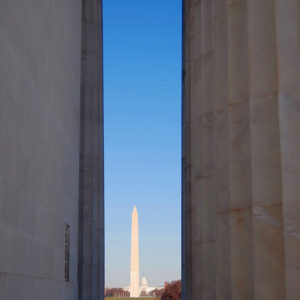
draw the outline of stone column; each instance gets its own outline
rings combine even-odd
[[[78,270],[79,292],[79,299],[84,300],[90,300],[103,299],[104,295],[104,212],[103,153],[103,101],[102,56],[102,1],[98,0],[82,0],[82,39],[81,84],[81,116],[80,139],[80,154],[79,219],[79,257]]]
[[[300,73],[299,14],[299,1],[270,0],[266,1],[254,0],[184,0],[183,119],[183,269],[184,299],[206,299],[292,300],[300,297],[300,288],[296,281],[300,274],[300,202],[299,198],[300,162],[300,140],[297,132],[300,128],[299,78]]]
[[[299,1],[292,0],[288,1],[276,0],[276,26],[277,36],[276,40],[278,69],[277,76],[278,79],[277,92],[279,112],[280,134],[281,172],[282,185],[284,236],[285,265],[286,299],[290,300],[300,298],[300,287],[297,280],[300,275],[300,199],[300,139],[299,131],[300,125],[300,47],[299,39],[300,23],[299,10],[300,12],[300,5]]]

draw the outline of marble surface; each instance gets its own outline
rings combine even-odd
[[[140,296],[140,292],[139,273],[139,250],[138,217],[138,212],[135,206],[132,212],[131,234],[131,254],[130,275],[130,287],[129,289],[130,293],[130,297],[138,297]]]
[[[2,0],[0,6],[0,187],[0,299],[39,300],[85,300],[104,299],[104,229],[103,166],[102,55],[102,0],[40,0]],[[65,281],[65,227],[67,223],[70,227],[70,281]]]
[[[82,23],[81,62],[81,111],[80,134],[80,157],[79,180],[79,203],[78,272],[78,296],[79,300],[93,300],[103,299],[104,295],[104,164],[103,160],[104,156],[103,131],[103,78],[102,67],[103,63],[102,46],[102,1],[98,0],[82,0]]]
[[[300,274],[300,221],[299,181],[300,177],[300,143],[298,131],[300,127],[299,73],[300,69],[299,34],[299,1],[263,1],[219,0],[209,1],[185,0],[184,5],[183,106],[183,260],[183,280],[184,300],[230,299],[243,300],[291,300],[300,298],[299,286],[296,281]]]
[[[16,0],[0,1],[0,181],[0,300],[17,299],[29,300],[33,299],[48,300],[77,299],[78,215],[79,147],[80,102],[80,60],[81,0],[52,1]],[[70,224],[70,281],[66,282],[64,276],[65,242],[65,223]]]

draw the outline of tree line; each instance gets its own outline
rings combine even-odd
[[[181,280],[176,280],[178,281],[166,282],[165,283],[165,287],[162,289],[156,289],[147,294],[145,291],[142,291],[140,296],[143,297],[153,297],[158,298],[162,300],[181,300]],[[130,293],[121,288],[109,288],[105,289],[105,297],[125,298],[129,298],[130,297]]]

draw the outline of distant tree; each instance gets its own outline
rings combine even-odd
[[[106,288],[105,291],[105,297],[129,297],[130,295],[130,293],[129,292],[124,290],[121,288]]]
[[[163,293],[164,289],[156,289],[152,291],[149,293],[150,296],[155,297],[161,297],[162,293]]]
[[[140,295],[140,297],[144,297],[148,295],[147,294],[145,290],[143,290]]]
[[[161,296],[161,300],[181,300],[181,280],[177,280],[179,281],[173,281],[170,283],[167,282],[166,281],[164,290]]]

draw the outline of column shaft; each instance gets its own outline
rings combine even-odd
[[[183,238],[183,295],[186,300],[197,299],[272,300],[295,299],[300,297],[300,290],[296,281],[300,274],[300,250],[299,193],[300,165],[299,112],[300,102],[299,91],[300,66],[299,31],[299,5],[298,1],[221,0],[208,1],[184,0],[183,37]]]
[[[103,161],[103,108],[102,63],[102,0],[82,0],[82,26],[81,81],[81,116],[80,139],[80,153],[79,220],[79,258],[78,269],[79,291],[79,299],[84,300],[90,300],[103,299],[104,293],[104,194],[103,172],[104,168]]]

